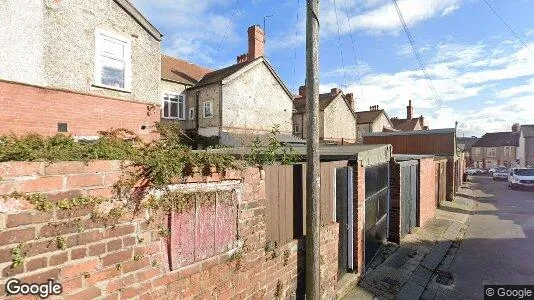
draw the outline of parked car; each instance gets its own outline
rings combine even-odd
[[[512,168],[508,176],[508,184],[509,188],[514,189],[522,187],[534,187],[534,169],[530,168]]]
[[[466,172],[469,176],[470,175],[480,174],[484,172],[483,170],[476,168],[470,168],[466,170]]]
[[[493,175],[492,176],[494,181],[499,180],[507,180],[510,172],[507,168],[497,168],[493,173]]]

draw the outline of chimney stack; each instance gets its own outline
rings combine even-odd
[[[306,91],[307,90],[305,84],[304,86],[300,86],[299,89],[299,95],[305,98],[307,94]]]
[[[331,94],[332,96],[336,96],[342,91],[338,88],[332,88],[331,90]]]
[[[512,128],[512,132],[519,132],[520,130],[520,124],[518,123],[514,123],[516,124],[513,124]]]
[[[354,98],[353,93],[347,93],[345,96],[345,98],[347,102],[348,103],[350,108],[354,111],[355,109],[354,102]]]
[[[248,53],[244,54],[237,57],[237,63],[240,63],[254,60],[255,59],[264,56],[264,46],[265,38],[263,29],[258,25],[253,25],[248,28]]]
[[[408,120],[412,120],[413,118],[413,111],[412,102],[413,101],[409,100],[409,105],[407,107],[407,118]]]

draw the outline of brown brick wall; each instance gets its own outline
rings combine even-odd
[[[422,227],[435,216],[437,206],[436,201],[436,187],[437,183],[435,173],[436,175],[436,166],[434,158],[425,158],[419,160],[419,172],[420,170],[419,179],[419,222],[418,226]]]
[[[31,86],[22,84],[0,81],[0,102],[2,106],[0,113],[0,134],[22,134],[33,132],[45,135],[52,135],[57,133],[59,123],[68,123],[68,133],[75,135],[97,135],[99,131],[115,128],[124,128],[129,129],[143,136],[152,137],[152,127],[141,131],[141,125],[151,126],[160,119],[160,111],[158,105],[148,113],[147,104],[133,102],[110,98]]]
[[[166,225],[167,216],[148,223],[143,212],[136,215],[130,213],[114,227],[105,227],[98,222],[90,220],[90,211],[81,210],[72,215],[62,211],[38,212],[17,200],[10,200],[0,203],[0,286],[9,278],[15,277],[25,282],[44,282],[51,277],[57,279],[64,287],[63,299],[84,299],[98,297],[109,299],[124,299],[138,296],[142,299],[177,299],[198,297],[207,299],[260,298],[266,299],[294,297],[297,290],[303,291],[304,257],[303,240],[294,240],[271,251],[266,251],[265,183],[262,171],[252,168],[209,178],[189,178],[196,188],[202,189],[209,180],[211,185],[237,185],[238,195],[237,235],[242,255],[240,259],[232,259],[231,250],[171,271],[166,268],[166,245],[158,231],[158,225]],[[120,175],[120,162],[112,161],[87,163],[69,162],[53,164],[39,163],[0,163],[0,189],[3,195],[15,190],[21,192],[33,191],[45,193],[56,199],[96,193],[109,195],[111,183]],[[337,273],[338,223],[333,223],[321,228],[321,290],[324,298],[332,298],[336,289]],[[22,242],[27,253],[21,266],[13,268],[11,250]],[[63,221],[79,218],[83,221],[83,230]],[[58,234],[66,239],[67,249],[60,249],[57,244]],[[0,298],[5,296],[3,288],[0,292]]]

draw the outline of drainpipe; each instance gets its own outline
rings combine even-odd
[[[194,148],[195,150],[199,148],[198,141],[199,132],[199,128],[200,104],[199,95],[200,97],[200,90],[196,90],[195,95],[195,128],[196,134],[195,138],[196,140],[194,143]]]

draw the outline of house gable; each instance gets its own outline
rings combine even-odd
[[[323,135],[324,139],[333,139],[338,140],[343,139],[349,141],[356,141],[356,118],[352,110],[340,92],[329,104],[324,110],[323,123],[324,131]]]
[[[238,70],[221,80],[222,98],[221,117],[222,127],[238,129],[267,130],[271,130],[274,125],[279,125],[280,132],[292,132],[292,126],[291,122],[293,105],[292,100],[292,96],[284,85],[280,83],[279,78],[269,65],[261,58],[247,64],[245,68]]]

